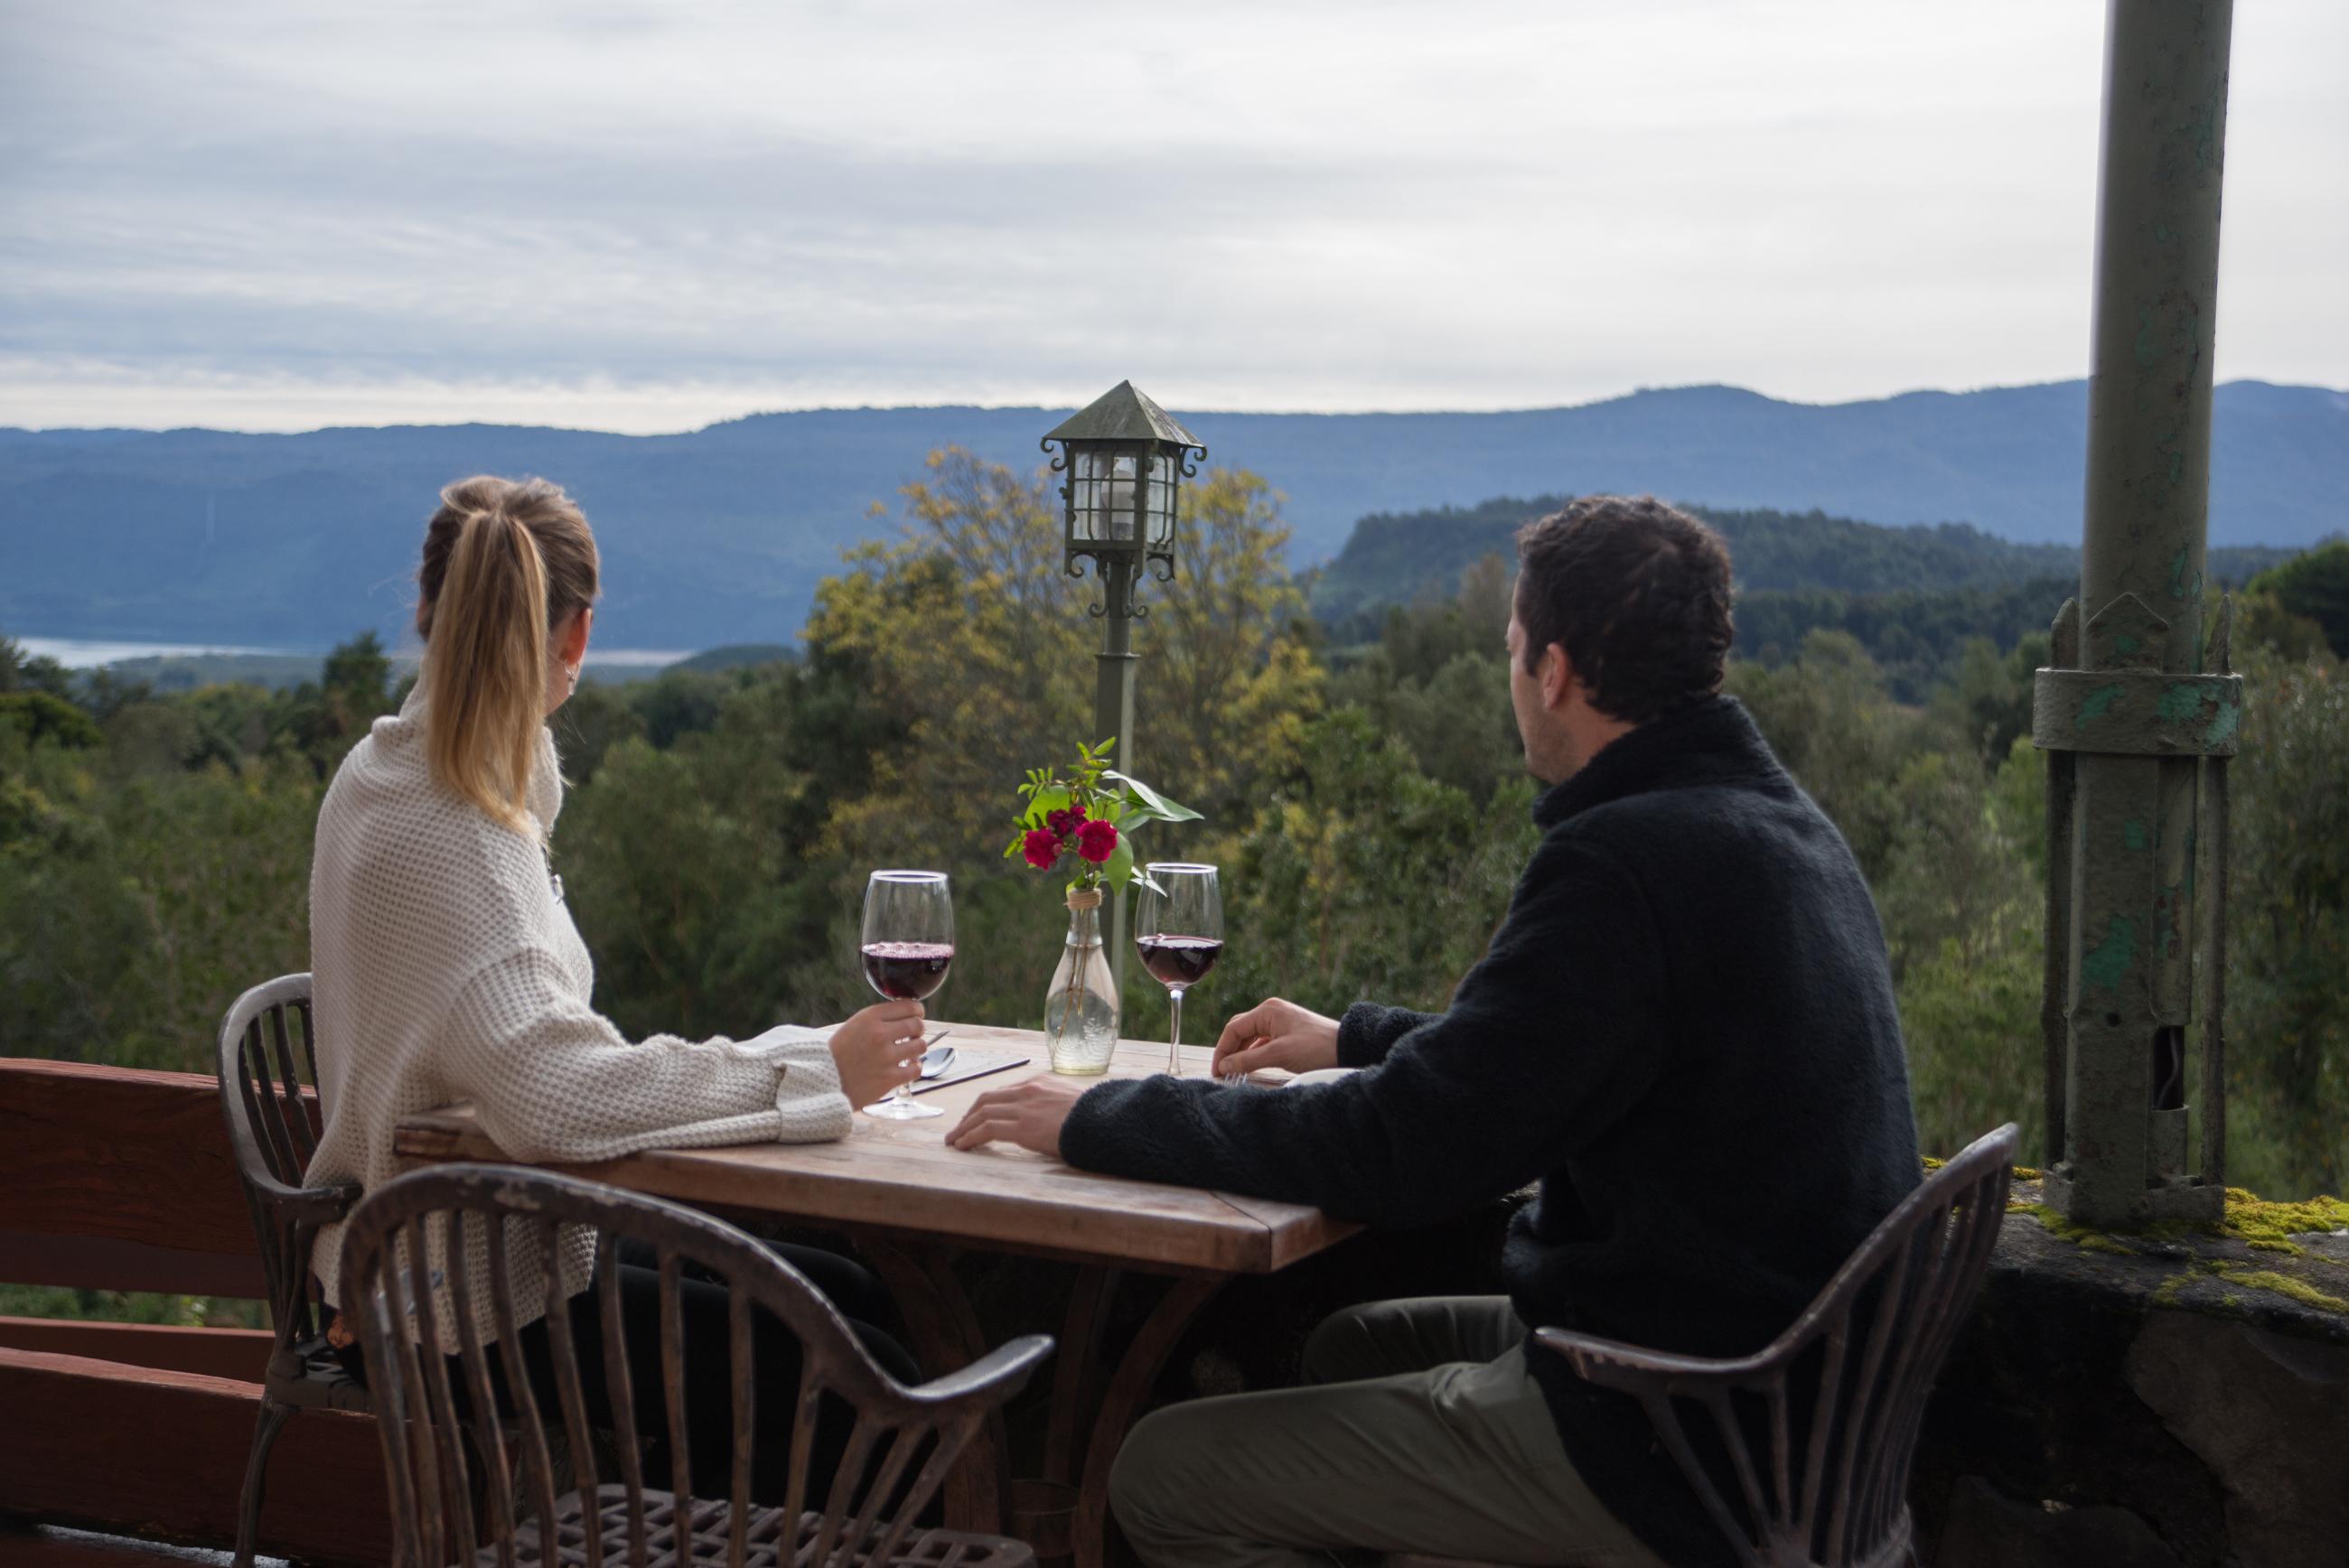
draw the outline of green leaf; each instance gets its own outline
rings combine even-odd
[[[1065,786],[1039,787],[1030,799],[1030,805],[1020,820],[1032,827],[1041,827],[1050,811],[1068,809],[1071,791]]]
[[[1136,865],[1129,841],[1123,834],[1109,861],[1103,863],[1104,879],[1121,893],[1131,885],[1140,885],[1161,896],[1164,896],[1164,890],[1140,867]]]
[[[1201,813],[1168,799],[1143,782],[1115,771],[1109,771],[1103,777],[1127,787],[1138,802],[1133,813],[1142,820],[1173,822],[1203,820]]]

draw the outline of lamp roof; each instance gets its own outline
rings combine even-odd
[[[1154,440],[1206,451],[1206,447],[1128,380],[1123,382],[1048,433],[1044,441],[1098,440]]]

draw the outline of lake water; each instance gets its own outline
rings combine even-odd
[[[212,655],[324,658],[326,649],[270,648],[219,645],[68,639],[24,636],[13,639],[28,655],[51,657],[70,669],[90,669],[134,658]],[[591,647],[586,661],[590,666],[660,667],[691,656],[692,651]],[[406,663],[415,657],[413,649],[395,649],[394,660]]]

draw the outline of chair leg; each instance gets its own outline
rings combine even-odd
[[[241,1499],[233,1568],[252,1568],[270,1452],[285,1423],[295,1412],[295,1408],[264,1397],[257,1422]]]

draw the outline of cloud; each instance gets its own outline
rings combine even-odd
[[[1488,407],[1579,400],[1643,384],[1727,380],[1817,399],[2076,375],[2085,369],[2102,17],[2032,0],[1888,7],[1872,0],[1544,5],[839,5],[51,6],[14,0],[0,23],[0,423],[214,423],[496,416],[663,429],[752,407],[850,402],[1077,401],[1127,374],[1187,407]],[[2349,329],[2328,272],[2349,244],[2349,141],[2325,63],[2349,57],[2349,12],[2325,0],[2272,0],[2238,14],[2219,371],[2294,381],[2349,380]]]

